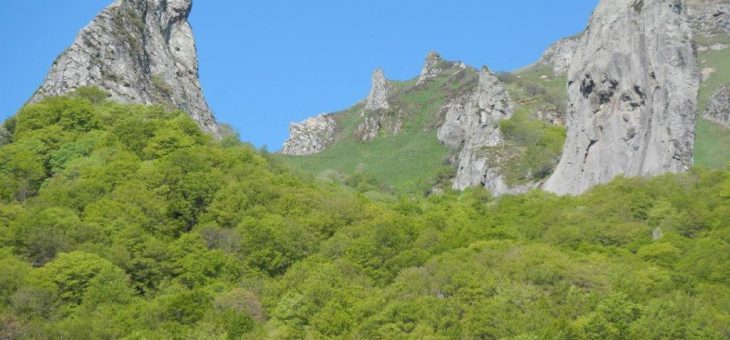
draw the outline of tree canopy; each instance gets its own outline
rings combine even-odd
[[[686,174],[617,180],[578,197],[560,197],[540,191],[495,199],[481,189],[422,196],[368,198],[354,188],[299,177],[265,153],[239,141],[233,133],[217,141],[203,133],[185,113],[159,106],[123,105],[106,101],[96,90],[88,89],[26,106],[4,124],[9,138],[0,148],[0,338],[129,339],[249,338],[486,339],[652,339],[675,338],[724,339],[730,337],[730,170],[694,170]]]

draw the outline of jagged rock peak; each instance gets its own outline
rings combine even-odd
[[[716,92],[710,99],[707,105],[704,115],[705,118],[730,128],[730,86],[725,85],[719,88]]]
[[[505,183],[498,167],[496,156],[487,150],[504,142],[499,126],[500,121],[511,117],[513,110],[513,106],[509,95],[504,85],[486,68],[482,68],[477,85],[474,91],[446,103],[442,109],[445,113],[445,121],[436,134],[442,143],[453,150],[460,150],[457,157],[458,169],[452,188],[459,190],[481,185],[487,188],[497,196],[511,191]]]
[[[366,111],[377,110],[384,110],[389,108],[388,98],[392,91],[392,87],[386,78],[383,70],[379,68],[372,73],[372,83],[370,93],[366,99],[364,108]]]
[[[574,53],[580,39],[580,35],[562,39],[552,44],[542,55],[537,64],[539,66],[551,66],[555,75],[559,75],[566,74],[573,58]]]
[[[683,0],[602,0],[593,14],[589,27],[579,43],[568,74],[568,90],[567,137],[562,158],[555,172],[543,187],[547,190],[561,194],[579,194],[598,184],[605,183],[618,176],[648,176],[671,172],[681,172],[690,168],[693,154],[696,101],[699,83],[692,33],[686,18],[686,7]]]
[[[337,124],[335,119],[331,115],[323,114],[308,119],[300,123],[290,123],[289,130],[289,137],[285,142],[281,153],[288,155],[295,155],[299,156],[315,154],[321,152],[330,145],[335,142],[335,136]]]
[[[468,66],[461,62],[453,62],[447,61],[442,59],[439,53],[433,51],[428,53],[423,67],[417,81],[417,85],[425,82],[431,79],[436,78],[442,74],[446,71],[455,68],[464,69]]]
[[[192,8],[192,0],[117,0],[103,11],[79,33],[72,45],[55,60],[44,82],[30,100],[35,103],[45,97],[65,94],[83,86],[97,86],[108,92],[112,99],[120,102],[148,104],[154,103],[169,105],[187,112],[206,131],[214,135],[219,135],[219,129],[203,94],[198,77],[198,59],[192,29],[187,20]]]

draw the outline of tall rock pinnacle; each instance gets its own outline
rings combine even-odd
[[[617,176],[646,176],[687,170],[692,165],[696,104],[699,80],[691,30],[686,18],[686,7],[683,0],[602,0],[595,11],[587,30],[580,40],[568,74],[569,92],[567,127],[567,139],[559,166],[543,188],[561,194],[578,194],[597,184],[605,183]]]
[[[72,45],[56,59],[43,83],[31,99],[32,103],[48,96],[62,95],[82,86],[97,86],[110,93],[111,99],[127,103],[154,103],[170,105],[187,112],[205,131],[216,135],[220,132],[203,94],[198,77],[198,61],[192,29],[187,19],[192,7],[192,0],[117,0],[103,11],[87,26],[81,31]]]
[[[392,90],[390,85],[388,82],[382,69],[376,69],[372,75],[372,84],[370,92],[366,99],[364,108],[366,111],[373,110],[383,110],[388,109],[390,105],[387,100]]]

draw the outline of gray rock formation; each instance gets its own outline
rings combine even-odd
[[[355,135],[361,142],[368,142],[373,140],[382,132],[391,135],[396,135],[400,133],[403,127],[403,116],[397,112],[393,113],[385,110],[377,110],[364,113],[364,119],[357,127],[355,131]]]
[[[430,52],[427,56],[423,67],[416,84],[419,85],[438,77],[443,74],[450,71],[453,72],[467,67],[463,62],[452,62],[444,60],[441,57],[437,52]]]
[[[574,53],[581,36],[577,34],[577,36],[562,39],[552,44],[542,55],[536,66],[547,66],[552,68],[555,75],[562,75],[567,73],[573,58]]]
[[[730,86],[726,85],[718,89],[714,95],[710,99],[707,105],[704,115],[705,118],[730,128]]]
[[[335,142],[336,125],[336,120],[330,115],[323,114],[318,116],[310,118],[300,123],[291,123],[289,127],[289,138],[285,142],[281,154],[294,155],[298,156],[315,154],[320,152],[330,145]]]
[[[711,36],[719,34],[730,34],[730,0],[686,0],[686,4],[688,19],[695,35],[704,36]],[[553,67],[553,72],[557,75],[566,74],[571,64],[573,56],[583,33],[575,36],[559,40],[548,47],[542,55],[539,61],[531,66],[548,66]],[[718,50],[728,48],[723,44],[714,43],[707,46],[699,46],[700,51],[713,50]],[[637,6],[641,3],[637,0],[635,2]]]
[[[562,158],[554,174],[544,186],[546,190],[561,194],[580,194],[595,185],[607,182],[618,176],[646,176],[687,170],[692,164],[696,103],[699,81],[691,30],[686,19],[686,8],[684,0],[602,0],[595,11],[587,31],[581,39],[568,74],[569,84],[569,97],[567,123],[567,138]]]
[[[500,145],[503,141],[499,126],[499,121],[511,117],[513,109],[509,95],[505,88],[494,75],[490,73],[486,68],[480,72],[478,85],[474,92],[455,99],[445,104],[442,109],[445,113],[445,121],[436,134],[441,142],[453,150],[460,150],[457,158],[458,168],[457,174],[452,187],[458,190],[481,185],[486,187],[496,195],[500,195],[510,191],[503,179],[498,168],[499,156],[495,153],[489,152],[488,148]]]
[[[686,0],[689,21],[696,35],[710,36],[718,34],[730,34],[730,1],[726,0]]]
[[[111,99],[125,103],[166,104],[186,111],[207,132],[218,135],[219,129],[204,97],[198,78],[198,61],[192,30],[187,20],[192,8],[192,0],[117,0],[103,11],[87,26],[81,31],[72,45],[56,59],[43,83],[31,99],[32,103],[48,96],[63,95],[81,86],[97,86],[110,93]]]
[[[373,140],[383,130],[392,134],[398,134],[402,128],[403,124],[401,115],[395,115],[390,112],[391,106],[388,100],[393,92],[393,88],[386,78],[384,73],[381,69],[377,69],[373,72],[371,89],[368,96],[365,101],[364,109],[360,112],[364,119],[357,127],[355,131],[355,135],[360,141],[367,142]]]
[[[381,110],[387,110],[390,106],[388,102],[388,98],[392,91],[392,87],[387,80],[382,69],[376,69],[372,75],[372,82],[371,89],[368,96],[365,101],[364,111]]]

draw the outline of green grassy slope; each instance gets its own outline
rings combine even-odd
[[[702,118],[704,112],[709,99],[721,85],[730,84],[730,47],[723,50],[699,52],[698,58],[700,69],[710,69],[714,70],[710,76],[700,87],[698,103],[698,112],[699,116],[696,131],[696,139],[694,163],[697,166],[720,168],[730,164],[730,130],[720,125]],[[710,38],[702,37],[698,38],[698,42],[703,45],[710,45],[714,43],[730,44],[730,36],[717,36]]]
[[[301,173],[320,178],[346,178],[356,174],[370,176],[378,183],[393,191],[401,193],[422,193],[430,189],[440,179],[454,170],[445,162],[450,152],[437,139],[436,130],[442,118],[439,114],[440,108],[448,98],[473,85],[476,78],[476,71],[465,69],[464,74],[454,73],[447,74],[417,87],[414,81],[395,83],[394,85],[399,92],[391,100],[392,110],[389,114],[402,116],[403,126],[401,132],[393,135],[382,134],[370,142],[361,142],[355,135],[355,129],[362,120],[361,107],[357,106],[336,115],[341,129],[339,141],[322,152],[314,155],[302,156],[277,155],[273,157]]]
[[[443,120],[439,110],[447,100],[468,92],[475,86],[477,78],[476,70],[470,69],[464,71],[448,73],[434,80],[416,87],[414,81],[393,83],[397,93],[390,100],[393,107],[391,114],[401,116],[404,123],[402,131],[396,135],[382,134],[371,142],[363,143],[355,137],[355,129],[362,120],[360,105],[336,114],[340,128],[338,142],[319,154],[303,156],[274,155],[274,159],[303,174],[323,179],[338,179],[345,182],[354,175],[368,178],[397,193],[422,193],[453,176],[455,169],[447,161],[451,154],[437,139],[436,132]],[[544,122],[536,118],[534,114],[537,110],[561,111],[565,97],[565,76],[553,77],[548,67],[521,71],[515,74],[503,74],[499,77],[506,85],[515,105],[515,116],[501,125],[506,141],[505,147],[483,151],[503,155],[500,166],[510,184],[521,184],[546,178],[559,160],[564,140],[564,129]]]

